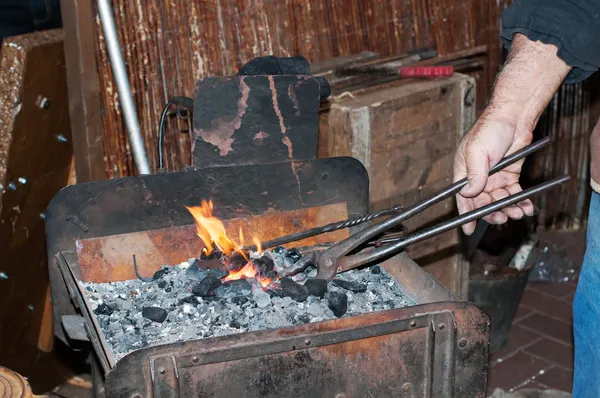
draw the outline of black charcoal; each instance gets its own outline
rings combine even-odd
[[[252,260],[258,271],[258,276],[261,278],[266,278],[273,274],[272,273],[274,268],[274,263],[272,259],[266,256],[265,256]]]
[[[219,250],[217,249],[213,249],[209,255],[206,255],[203,250],[200,257],[200,260],[210,260],[215,259],[219,260],[223,257],[223,253]]]
[[[328,281],[323,279],[308,279],[304,285],[309,295],[324,298],[325,294],[327,290]]]
[[[215,296],[221,298],[225,298],[229,296],[246,296],[252,293],[252,287],[249,282],[245,279],[235,280],[229,281],[222,283],[219,287],[214,290]]]
[[[217,288],[221,285],[220,279],[210,275],[208,275],[201,281],[194,285],[192,289],[192,293],[197,296],[204,297],[211,295],[212,291]]]
[[[93,312],[97,315],[111,315],[113,312],[113,308],[112,308],[108,305],[104,303],[101,303]]]
[[[302,256],[299,251],[295,248],[291,248],[293,249],[289,249],[285,254],[285,258],[290,261],[290,262],[295,263],[300,260]]]
[[[380,266],[378,265],[376,265],[371,267],[371,273],[377,275],[382,273],[382,270]]]
[[[166,288],[167,284],[166,281],[162,280],[157,283],[157,285],[158,287],[163,289]]]
[[[345,293],[340,292],[336,292],[330,291],[325,294],[326,303],[329,308],[334,314],[338,318],[343,316],[347,312],[348,306],[348,299]]]
[[[287,251],[286,250],[283,246],[278,246],[271,250],[271,251],[276,254],[283,254]]]
[[[276,297],[284,297],[284,294],[281,289],[268,289],[267,292],[270,296],[271,298]]]
[[[190,295],[178,300],[179,305],[182,305],[186,303],[189,304],[198,304],[198,300],[196,296],[194,295]]]
[[[248,262],[249,255],[246,253],[243,254],[239,252],[234,252],[230,257],[228,260],[228,269],[235,272],[243,268]]]
[[[168,267],[164,267],[159,270],[155,272],[152,278],[153,280],[157,280],[161,278],[166,274],[170,271],[169,270]]]
[[[232,303],[233,303],[240,306],[248,302],[248,298],[244,296],[236,296],[231,299]]]
[[[363,284],[357,282],[344,280],[343,279],[339,279],[335,278],[337,279],[332,280],[332,284],[339,287],[350,291],[359,293],[363,293],[367,290],[367,286]]]
[[[287,278],[281,280],[281,289],[284,295],[291,298],[296,301],[301,302],[305,301],[307,299],[308,295],[307,289],[303,286],[298,284],[291,279]]]
[[[167,317],[167,312],[165,309],[157,307],[144,307],[142,311],[142,316],[155,322],[162,323]]]

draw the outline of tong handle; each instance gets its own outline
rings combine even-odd
[[[346,255],[351,251],[384,232],[419,213],[433,205],[442,201],[458,193],[467,183],[467,179],[465,178],[454,183],[423,201],[413,205],[396,215],[391,217],[384,221],[362,230],[344,240],[339,242],[323,252],[320,257],[319,268],[324,270],[328,268],[334,268],[334,264],[342,257]],[[505,157],[489,171],[490,176],[491,175],[520,160],[546,146],[550,143],[550,138],[546,137],[517,151],[512,154]],[[330,277],[335,274],[335,269],[330,269],[327,271],[323,271],[323,275]]]
[[[400,252],[410,245],[427,239],[455,228],[484,217],[503,208],[514,205],[532,196],[569,181],[570,177],[566,175],[540,184],[492,203],[488,205],[463,214],[443,223],[427,228],[423,230],[404,237],[396,243],[385,245],[377,249],[359,253],[355,255],[342,257],[338,259],[336,272],[343,272],[371,262],[377,261]]]

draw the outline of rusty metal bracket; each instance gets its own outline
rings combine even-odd
[[[150,361],[151,378],[153,385],[153,398],[179,398],[179,376],[176,359],[173,355],[166,356],[155,358]]]

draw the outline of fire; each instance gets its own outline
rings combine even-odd
[[[222,280],[227,281],[245,278],[255,278],[264,287],[268,286],[272,281],[270,278],[262,278],[258,276],[258,270],[241,249],[241,245],[244,241],[244,235],[240,226],[239,233],[240,244],[237,243],[228,236],[223,222],[213,215],[213,201],[202,200],[201,205],[193,207],[186,207],[195,219],[197,235],[201,238],[205,245],[203,250],[203,254],[210,255],[216,247],[219,250],[228,258],[235,252],[240,253],[246,261],[246,265],[237,271],[232,272]],[[262,252],[260,239],[253,237],[253,241],[256,246],[256,252]]]
[[[238,250],[239,245],[227,236],[224,224],[217,218],[213,216],[213,205],[212,201],[208,201],[202,200],[201,206],[191,207],[186,207],[195,219],[196,223],[197,234],[201,238],[205,245],[204,254],[209,255],[213,250],[213,244],[222,252],[227,256]]]
[[[228,276],[223,279],[225,281],[236,280],[244,278],[255,278],[265,289],[270,283],[274,282],[269,278],[261,278],[257,275],[258,271],[254,264],[249,261],[245,266],[238,271],[235,272],[231,272]]]

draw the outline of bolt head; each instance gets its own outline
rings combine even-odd
[[[50,99],[46,97],[38,96],[36,103],[39,108],[42,109],[46,110],[47,109],[50,107],[51,103]]]

